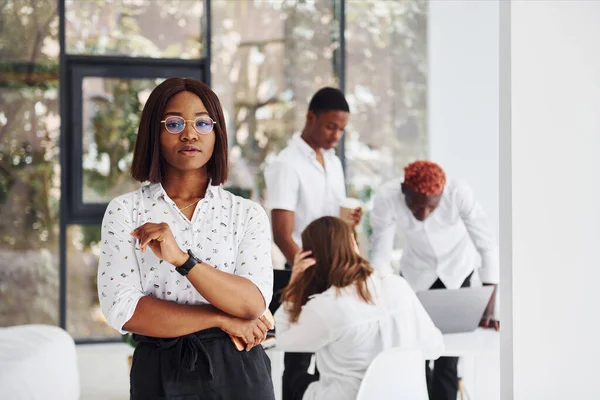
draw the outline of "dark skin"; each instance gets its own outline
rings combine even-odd
[[[124,326],[125,330],[144,335],[164,338],[176,337],[213,327],[217,327],[234,336],[244,338],[247,350],[260,343],[273,326],[262,314],[266,306],[260,290],[249,280],[219,270],[201,261],[186,276],[194,288],[212,304],[208,305],[186,305],[146,296],[140,300],[131,319]],[[209,183],[207,163],[212,157],[216,138],[214,130],[208,134],[202,135],[195,131],[189,121],[182,133],[170,134],[163,125],[160,135],[161,153],[166,163],[165,174],[162,184],[167,194],[180,209],[196,202],[204,197]],[[189,256],[177,243],[169,225],[165,223],[152,223],[148,222],[134,229],[131,234],[138,242],[141,251],[151,251],[159,258],[176,267],[183,265]],[[201,99],[191,92],[180,92],[171,98],[166,106],[163,118],[172,115],[178,115],[192,121],[198,116],[208,113]],[[195,209],[194,205],[182,211],[189,220]]]
[[[337,146],[342,137],[350,115],[348,112],[331,110],[326,112],[316,113],[308,111],[305,124],[301,137],[316,153],[316,159],[323,168],[325,168],[324,159],[320,149],[328,150]],[[294,211],[275,209],[271,211],[273,235],[276,244],[284,255],[288,263],[292,265],[295,257],[301,250],[292,239],[292,234],[294,230]],[[353,226],[357,226],[360,222],[362,218],[362,208],[358,207],[349,215],[353,222]]]
[[[402,183],[402,192],[404,195],[406,204],[409,209],[417,221],[424,222],[439,205],[442,195],[443,194],[429,196],[416,192],[411,188]],[[499,332],[499,321],[494,318],[494,314],[497,292],[497,285],[495,284],[482,282],[484,286],[494,286],[493,292],[479,325],[480,327],[494,329]]]

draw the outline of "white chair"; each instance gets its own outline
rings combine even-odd
[[[422,353],[418,350],[407,350],[399,348],[391,348],[378,355],[372,362],[367,370],[363,379],[357,396],[357,400],[371,400],[375,399],[382,400],[390,399],[399,400],[428,400],[428,396],[425,373],[425,361]]]
[[[80,395],[79,376],[76,350],[74,342],[70,335],[65,331],[55,326],[41,325],[23,325],[11,327],[0,328],[0,399],[15,400],[78,400]]]

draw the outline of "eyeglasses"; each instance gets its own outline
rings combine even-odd
[[[216,122],[207,116],[200,116],[194,120],[187,120],[182,117],[178,116],[171,116],[160,122],[164,124],[167,131],[172,134],[178,134],[182,132],[185,128],[187,122],[192,122],[195,130],[197,132],[200,134],[205,135],[212,131]]]

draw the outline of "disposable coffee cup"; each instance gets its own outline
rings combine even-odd
[[[362,207],[362,202],[355,198],[345,198],[340,205],[340,218],[353,226],[354,222],[350,217],[350,214],[357,208]]]

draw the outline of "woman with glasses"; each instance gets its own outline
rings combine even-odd
[[[265,211],[253,202],[233,195],[220,187],[227,179],[228,169],[227,135],[222,108],[216,95],[207,86],[196,80],[171,78],[158,85],[151,94],[143,110],[131,170],[134,179],[149,183],[134,192],[120,196],[110,202],[103,220],[101,250],[98,273],[98,291],[102,310],[109,324],[121,333],[132,332],[137,343],[130,376],[131,399],[274,399],[269,360],[260,344],[273,324],[263,315],[272,297],[272,272],[270,227]],[[246,348],[238,352],[231,338],[239,338]]]
[[[337,217],[322,217],[309,224],[302,233],[303,252],[298,253],[295,258],[290,282],[282,294],[282,305],[275,314],[277,329],[277,347],[283,351],[316,353],[317,374],[299,371],[290,380],[293,400],[350,400],[356,398],[362,379],[370,363],[380,352],[393,347],[420,349],[426,359],[437,359],[442,353],[444,346],[441,332],[436,328],[414,293],[402,277],[394,275],[379,276],[359,253],[352,229],[347,223]]]

